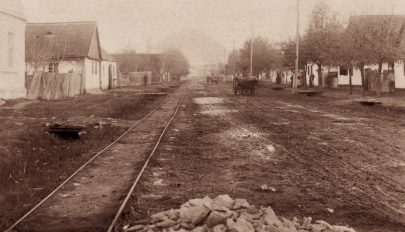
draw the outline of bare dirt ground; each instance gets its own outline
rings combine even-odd
[[[158,85],[146,88],[142,87],[138,88],[118,89],[106,92],[101,95],[87,95],[55,101],[31,101],[19,100],[9,101],[0,107],[0,155],[0,230],[4,229],[25,213],[92,156],[114,140],[133,124],[157,106],[162,100],[166,98],[166,94],[174,91],[168,86]],[[47,132],[47,124],[55,122],[69,123],[87,126],[80,140],[71,141],[63,140]]]
[[[121,226],[143,224],[149,220],[149,216],[157,212],[178,207],[189,199],[206,196],[214,197],[220,194],[229,194],[235,198],[245,198],[252,204],[265,206],[270,205],[278,215],[288,218],[310,216],[317,220],[322,219],[334,224],[350,226],[361,232],[396,232],[405,231],[405,114],[402,108],[394,106],[382,106],[366,107],[350,101],[343,95],[335,94],[313,97],[289,94],[288,90],[274,91],[269,88],[261,88],[258,96],[232,96],[230,83],[208,86],[195,83],[182,109],[145,175],[123,217]]]

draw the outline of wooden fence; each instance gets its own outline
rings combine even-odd
[[[149,85],[156,84],[161,82],[161,75],[157,72],[146,71],[144,72],[138,72],[120,73],[119,76],[119,82],[121,87],[130,86],[144,86]]]
[[[71,97],[76,96],[84,92],[84,81],[82,75],[78,73],[64,73],[62,74],[58,73],[36,72],[32,75],[26,75],[26,80],[27,98],[31,100],[40,99],[45,100],[49,100],[60,99],[66,97]]]

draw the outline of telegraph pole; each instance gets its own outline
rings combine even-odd
[[[251,32],[250,47],[250,77],[254,76],[253,75],[253,23],[251,23]]]
[[[227,62],[226,55],[226,50],[224,47],[224,63],[223,61],[224,65],[224,76],[226,76],[226,66]]]
[[[235,73],[235,64],[236,66],[235,57],[235,40],[233,40],[233,47],[232,58],[231,56],[232,60],[233,72],[232,74],[234,77]]]
[[[298,78],[297,80],[299,69],[299,0],[297,0],[297,20],[296,37],[296,55],[295,70],[295,74],[293,77],[292,93],[294,94],[297,93],[297,84]]]

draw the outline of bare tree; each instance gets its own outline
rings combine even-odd
[[[309,61],[317,65],[318,67],[319,86],[322,87],[322,66],[327,64],[330,69],[332,64],[337,63],[337,56],[336,52],[338,48],[339,40],[339,35],[344,28],[337,18],[336,14],[332,11],[325,1],[319,1],[312,12],[310,22],[307,30],[302,42],[302,47],[304,47],[304,57]]]
[[[29,73],[33,71],[40,71],[45,72],[46,67],[52,63],[61,64],[62,61],[67,62],[73,56],[75,52],[75,48],[66,39],[50,38],[41,38],[38,36],[29,36],[27,41],[26,68],[26,72]]]

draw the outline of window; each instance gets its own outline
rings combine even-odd
[[[9,32],[8,35],[8,66],[9,68],[13,68],[14,66],[14,33]]]
[[[49,63],[49,66],[48,71],[51,73],[58,73],[58,63],[54,62],[55,63]]]
[[[348,74],[348,69],[345,67],[344,66],[340,66],[340,75],[342,75],[347,76]]]

